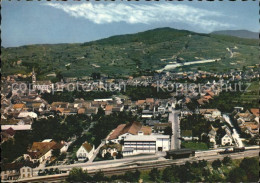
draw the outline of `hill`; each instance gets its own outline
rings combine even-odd
[[[241,38],[252,39],[259,39],[259,33],[246,30],[223,30],[219,31],[215,31],[210,34],[225,35],[232,36]]]
[[[196,70],[198,69],[212,71],[223,71],[223,68],[227,69],[234,68],[243,68],[244,66],[253,65],[258,63],[258,40],[244,39],[228,36],[209,34],[203,34],[182,30],[178,30],[170,28],[160,28],[134,34],[115,36],[91,42],[73,44],[31,45],[9,48],[1,48],[2,54],[2,75],[18,73],[26,74],[31,72],[32,68],[36,70],[38,79],[46,79],[54,73],[67,77],[77,77],[88,76],[95,72],[101,73],[113,77],[125,77],[131,75],[140,75],[163,68],[168,64],[176,62],[187,62],[208,59],[215,59],[222,58],[217,62],[183,66],[175,69],[176,71],[185,70]]]

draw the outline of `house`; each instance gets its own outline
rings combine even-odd
[[[204,115],[205,118],[212,118],[210,117],[215,118],[221,117],[221,112],[217,109],[201,109],[199,110],[200,114]]]
[[[32,177],[33,173],[32,168],[34,168],[34,167],[33,163],[29,161],[24,161],[26,162],[18,162],[5,164],[2,166],[1,167],[1,180],[3,181],[7,181],[14,182],[14,180],[16,180],[20,178],[25,178]]]
[[[27,106],[23,103],[18,103],[20,104],[15,104],[13,105],[13,109],[20,111],[21,110]]]
[[[34,112],[23,111],[19,113],[18,118],[24,118],[28,117],[32,118],[36,118],[39,116]]]
[[[232,137],[231,136],[227,134],[223,134],[220,138],[221,138],[221,145],[223,146],[228,145],[232,145],[233,144],[232,141]]]
[[[250,112],[256,116],[257,117],[259,117],[259,114],[260,110],[257,108],[252,108],[251,107]]]
[[[97,114],[98,110],[98,108],[96,107],[88,107],[87,109],[86,107],[85,113],[86,115],[91,116],[93,114]]]
[[[77,112],[79,114],[85,114],[86,109],[82,107],[83,108],[79,108]]]
[[[33,176],[33,167],[30,165],[25,165],[21,167],[20,170],[20,177],[21,179],[26,178],[34,177]]]
[[[158,133],[163,134],[165,129],[168,127],[171,127],[173,125],[170,123],[156,123],[158,124],[154,124],[154,131]]]
[[[148,119],[150,120],[146,120],[145,124],[149,126],[154,127],[154,125],[160,123],[160,121],[158,120],[154,120]]]
[[[129,135],[125,137],[124,142],[123,151],[123,155],[126,156],[140,154],[154,154],[158,151],[168,151],[170,148],[170,136],[168,135],[153,134],[147,135],[143,135],[145,134],[141,131],[139,131],[137,135]]]
[[[49,91],[53,88],[52,83],[50,80],[45,80],[47,81],[37,81],[34,83],[33,84],[33,90],[39,90],[43,92],[46,91],[51,92]]]
[[[76,153],[76,155],[78,159],[78,161],[85,161],[90,159],[94,154],[95,148],[93,144],[93,146],[86,141],[86,142],[83,143]]]
[[[151,134],[152,130],[151,127],[145,126],[144,126],[139,122],[128,122],[130,123],[118,125],[118,127],[112,131],[109,135],[107,139],[107,143],[110,142],[118,143],[126,137],[126,136],[131,135],[137,135],[139,131],[141,131],[146,135],[147,135]]]
[[[218,128],[215,128],[213,126],[209,132],[208,136],[209,138],[209,142],[212,143],[211,147],[216,148],[217,147],[216,144],[217,144],[216,139]]]
[[[9,139],[13,138],[15,134],[15,130],[11,129],[13,128],[8,128],[8,129],[3,131],[2,129],[1,134],[1,143],[2,143],[8,140]]]
[[[68,147],[68,145],[64,142],[58,143],[52,140],[53,139],[48,139],[41,142],[34,142],[31,147],[31,148],[28,149],[28,153],[26,154],[24,154],[24,159],[27,160],[34,162],[38,162],[37,161],[41,163],[45,162],[46,160],[50,160],[52,156],[52,151],[56,149],[59,149],[61,153],[66,151]]]
[[[181,138],[186,141],[190,141],[194,139],[195,140],[199,140],[199,138],[197,137],[193,137],[192,130],[181,130]]]
[[[101,147],[100,152],[101,156],[104,157],[106,153],[110,153],[111,157],[116,157],[116,155],[120,152],[122,152],[122,146],[121,144],[113,143],[108,143]]]
[[[105,115],[110,115],[112,113],[113,105],[106,105],[105,110]]]

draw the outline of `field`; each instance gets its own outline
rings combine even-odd
[[[100,73],[112,77],[126,77],[130,75],[141,75],[145,72],[161,69],[166,65],[173,62],[177,62],[181,63],[186,62],[207,59],[222,59],[218,62],[192,65],[174,69],[177,71],[194,70],[223,71],[233,68],[237,68],[241,69],[245,66],[253,66],[258,63],[258,41],[254,40],[237,38],[233,37],[207,34],[201,34],[187,31],[168,28],[160,28],[135,34],[127,35],[115,36],[101,40],[84,43],[72,44],[38,45],[31,45],[9,48],[5,48],[1,47],[2,55],[2,70],[4,75],[17,73],[28,74],[35,68],[38,79],[44,79],[53,77],[48,75],[60,73],[64,77],[78,77],[89,76],[93,73]],[[232,49],[233,53],[232,59],[230,53],[227,48]]]

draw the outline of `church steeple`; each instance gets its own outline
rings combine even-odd
[[[32,76],[32,83],[33,85],[36,84],[36,74],[34,70],[34,69],[33,67]]]

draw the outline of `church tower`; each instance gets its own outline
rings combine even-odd
[[[34,70],[34,69],[33,67],[32,76],[32,84],[35,85],[36,83],[36,74]]]

